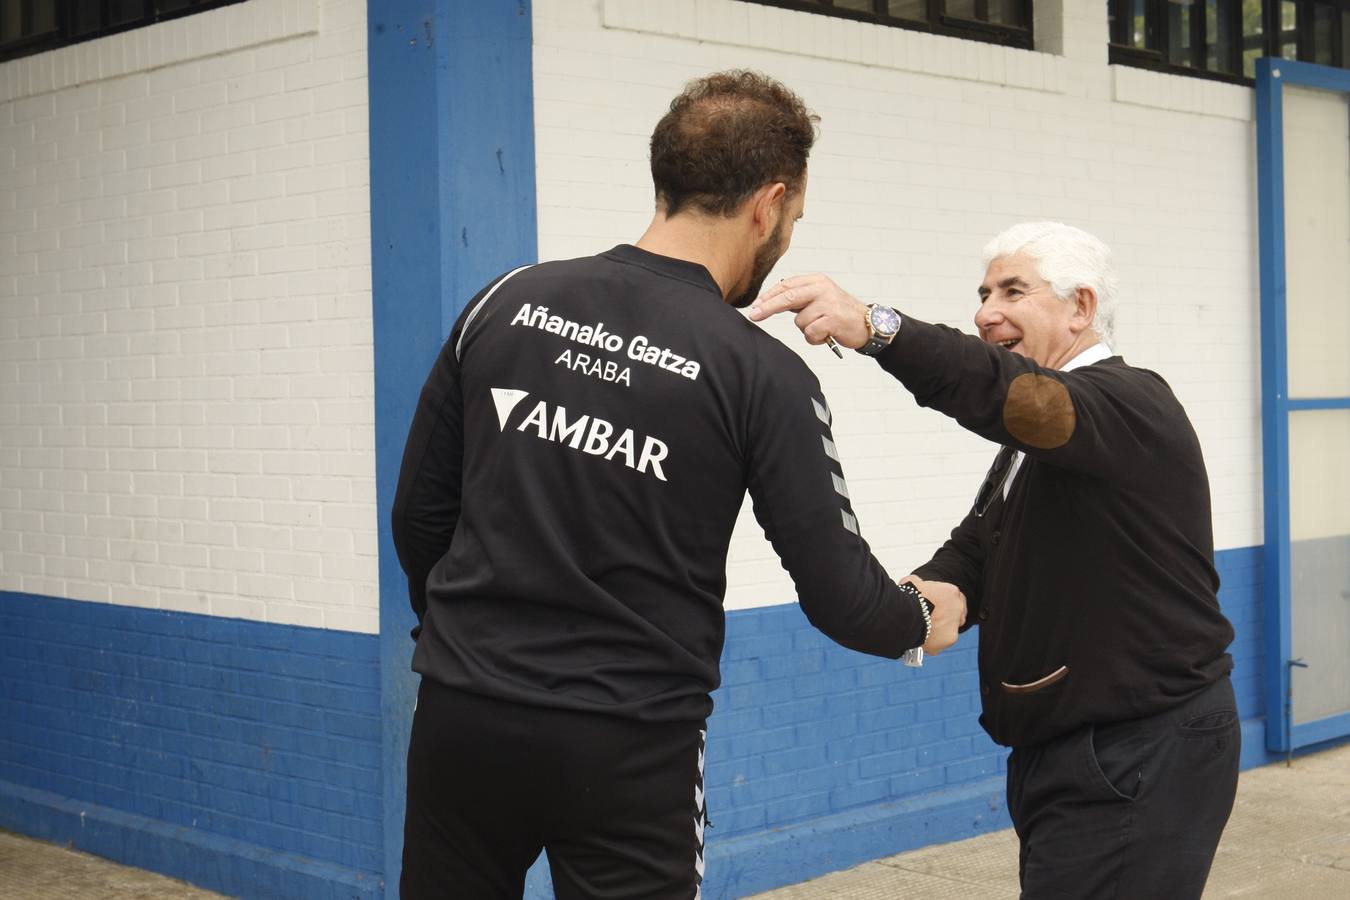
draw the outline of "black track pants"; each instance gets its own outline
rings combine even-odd
[[[486,900],[521,898],[526,871],[543,848],[547,850],[557,900],[696,898],[703,871],[703,723],[643,723],[611,716],[522,706],[455,691],[425,679],[420,689],[409,748],[407,809],[400,890],[402,898],[467,898]]]

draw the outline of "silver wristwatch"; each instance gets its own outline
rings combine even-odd
[[[869,337],[868,342],[857,350],[864,355],[875,356],[888,346],[898,332],[901,324],[901,317],[894,309],[878,304],[872,304],[867,307],[865,320]]]

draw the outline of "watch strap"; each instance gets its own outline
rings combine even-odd
[[[872,323],[873,310],[883,306],[879,304],[869,304],[866,309],[865,322],[868,333],[868,341],[857,352],[869,356],[875,356],[891,344],[899,329],[900,317],[899,313],[890,307],[883,307],[891,312],[897,319],[897,330],[887,335],[879,335],[875,330]]]

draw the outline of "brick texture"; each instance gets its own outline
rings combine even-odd
[[[232,6],[1,64],[0,133],[0,525],[0,590],[367,632],[377,631],[366,73],[364,0],[280,0]]]
[[[983,780],[1001,771],[1005,754],[979,730],[974,634],[965,638],[952,650],[918,670],[844,650],[814,631],[795,604],[734,612],[729,616],[727,644],[723,656],[723,686],[717,691],[708,742],[709,815],[719,840],[883,802],[899,801],[947,787]]]
[[[629,0],[536,0],[534,10],[540,256],[548,259],[584,255],[641,235],[652,209],[646,142],[657,119],[685,80],[720,68],[753,67],[785,80],[822,118],[805,210],[790,250],[769,278],[821,270],[866,300],[890,303],[918,318],[972,330],[982,244],[1001,229],[1020,220],[1054,218],[1088,228],[1113,246],[1122,280],[1116,347],[1131,363],[1159,371],[1185,403],[1202,441],[1211,479],[1217,547],[1230,548],[1261,544],[1257,242],[1251,89],[1176,76],[1128,72],[1106,65],[1107,8],[1097,0],[1037,4],[1038,51],[1022,51],[730,0],[677,0],[656,5]],[[836,435],[863,531],[886,567],[901,574],[927,559],[966,510],[995,449],[914,402],[871,362],[808,347],[786,319],[766,325],[815,369],[834,410]],[[732,542],[728,607],[745,608],[783,602],[794,591],[747,510]]]
[[[376,874],[382,869],[378,644],[374,636],[29,596],[0,592],[0,719],[8,724],[0,736],[0,780],[190,830]]]
[[[731,612],[722,664],[723,685],[715,694],[715,711],[709,725],[707,775],[711,843],[884,803],[895,804],[956,790],[1004,774],[1007,751],[993,743],[978,725],[979,702],[975,633],[964,634],[956,646],[916,670],[839,648],[815,631],[794,604]],[[1262,684],[1264,662],[1260,548],[1246,548],[1218,553],[1217,564],[1223,582],[1219,601],[1239,635],[1230,649],[1235,661],[1233,680],[1243,720],[1264,716]],[[955,831],[942,831],[939,840],[952,840],[1008,824],[1001,801],[982,818],[962,821]]]

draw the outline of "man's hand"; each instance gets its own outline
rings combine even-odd
[[[761,321],[773,315],[790,310],[797,311],[795,322],[810,344],[821,345],[831,336],[838,344],[854,349],[862,348],[870,338],[866,324],[867,306],[858,299],[845,291],[826,275],[817,273],[786,278],[766,290],[750,307],[750,318],[754,321]]]
[[[964,593],[953,584],[934,581],[926,581],[911,574],[899,580],[901,584],[910,583],[935,606],[931,614],[932,626],[928,641],[922,646],[926,655],[935,655],[953,645],[957,640],[959,628],[965,623],[967,607]]]

